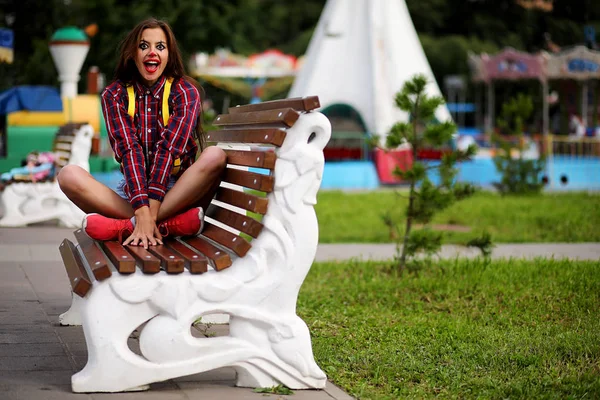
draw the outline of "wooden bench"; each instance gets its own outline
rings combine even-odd
[[[324,166],[323,149],[330,137],[331,129],[327,118],[315,111],[319,106],[318,97],[307,97],[274,101],[231,108],[228,114],[218,116],[214,122],[220,129],[208,132],[207,140],[223,148],[229,158],[220,188],[206,213],[205,229],[199,236],[170,239],[147,250],[114,242],[94,242],[80,230],[74,232],[77,244],[66,238],[59,247],[74,294],[71,309],[59,317],[62,325],[83,325],[88,351],[88,364],[71,378],[74,392],[112,392],[144,389],[151,383],[228,366],[236,369],[238,387],[269,387],[280,384],[296,389],[325,387],[326,376],[314,361],[308,327],[296,314],[295,307],[299,289],[314,260],[318,241],[318,226],[314,208]],[[199,318],[223,313],[229,316],[229,336],[197,339],[191,336],[190,325]],[[126,347],[127,338],[136,329],[140,330],[140,355]]]
[[[91,142],[94,132],[91,125],[83,123],[69,123],[59,128],[54,138],[52,151],[57,157],[54,163],[55,170],[50,179],[33,182],[25,175],[14,179],[5,186],[0,195],[0,202],[4,209],[4,214],[0,221],[0,226],[7,227],[25,226],[29,224],[55,220],[61,225],[67,227],[73,227],[80,226],[84,215],[64,194],[60,189],[56,177],[60,169],[68,164],[75,164],[89,171],[89,159],[91,147]]]

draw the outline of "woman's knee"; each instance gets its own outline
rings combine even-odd
[[[206,167],[212,171],[212,172],[219,173],[223,171],[227,164],[227,156],[225,152],[220,148],[216,146],[212,146],[205,149],[202,153],[201,158]]]
[[[88,173],[82,168],[76,165],[65,165],[59,172],[57,179],[60,187],[63,191],[67,191],[72,192],[81,190],[83,186],[83,182]]]

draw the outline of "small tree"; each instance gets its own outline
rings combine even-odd
[[[533,103],[531,97],[519,93],[516,98],[512,98],[503,104],[500,118],[498,118],[497,123],[501,133],[508,136],[508,138],[496,134],[492,134],[492,142],[498,146],[499,150],[492,160],[501,176],[501,182],[494,182],[494,185],[501,194],[516,194],[539,193],[544,185],[541,175],[545,168],[545,157],[539,152],[539,158],[525,158],[524,155],[531,145],[526,139],[523,131],[524,123],[530,116],[533,110]]]
[[[385,149],[393,149],[404,143],[410,144],[412,150],[413,164],[411,168],[403,171],[397,167],[393,173],[409,183],[409,196],[403,235],[401,224],[396,223],[389,215],[384,217],[384,221],[396,234],[396,262],[400,272],[417,263],[415,256],[421,251],[430,256],[440,251],[442,234],[428,229],[413,230],[413,223],[429,224],[435,213],[449,206],[454,202],[475,193],[475,188],[469,184],[455,182],[457,171],[455,167],[456,162],[469,159],[476,151],[475,145],[470,147],[465,151],[455,150],[444,152],[440,163],[424,163],[417,160],[419,150],[425,148],[441,148],[451,141],[457,128],[451,121],[435,123],[435,110],[445,102],[438,96],[428,96],[425,91],[428,81],[424,75],[416,75],[405,83],[395,99],[396,106],[410,115],[410,122],[399,122],[394,125],[387,137]],[[436,185],[428,177],[427,170],[438,169],[440,183]],[[489,236],[477,242],[476,247],[489,248],[491,242]],[[378,139],[374,139],[376,146]]]

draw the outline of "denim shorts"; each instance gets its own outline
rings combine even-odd
[[[127,201],[129,201],[129,200],[128,196],[124,193],[124,188],[126,184],[126,180],[123,178],[117,185],[115,192],[121,197]],[[167,191],[171,189],[175,184],[177,180],[175,177],[171,176],[167,185]]]

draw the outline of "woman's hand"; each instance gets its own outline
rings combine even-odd
[[[145,206],[135,211],[135,227],[133,233],[123,243],[124,246],[130,244],[134,246],[141,245],[146,249],[147,249],[149,245],[153,245],[162,244],[162,237],[156,224],[156,221],[153,217],[149,207]]]

